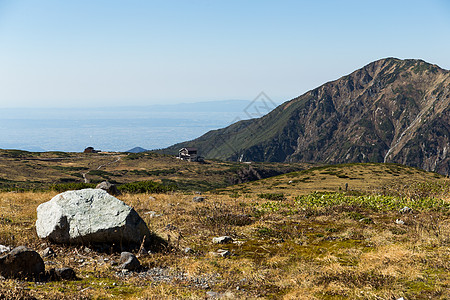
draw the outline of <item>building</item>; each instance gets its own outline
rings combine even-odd
[[[203,158],[199,156],[198,155],[198,148],[186,147],[179,150],[179,154],[177,158],[183,160],[189,161],[193,161],[197,162],[199,161],[203,161]]]
[[[101,152],[100,150],[96,150],[92,147],[87,147],[84,151],[84,153],[97,153]]]

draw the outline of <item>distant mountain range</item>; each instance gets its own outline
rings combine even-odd
[[[181,147],[197,147],[200,153],[207,158],[250,161],[295,162],[319,162],[332,164],[355,162],[388,162],[399,163],[445,174],[450,174],[450,72],[439,67],[421,60],[388,58],[373,62],[358,70],[337,80],[329,82],[279,106],[263,117],[237,122],[223,129],[213,130],[194,140],[177,144],[164,150],[167,153],[174,153]]]

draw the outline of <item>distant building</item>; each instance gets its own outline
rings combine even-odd
[[[96,150],[92,147],[87,147],[84,151],[84,153],[98,153],[102,151],[100,150]]]
[[[203,161],[203,158],[202,157],[198,155],[198,149],[196,148],[190,147],[186,147],[179,150],[179,154],[177,158],[183,160],[194,162],[199,162]]]

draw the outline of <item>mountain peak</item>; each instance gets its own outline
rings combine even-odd
[[[174,146],[195,146],[208,158],[216,158],[229,160],[303,162],[341,163],[360,162],[395,162],[445,174],[450,173],[450,159],[447,154],[450,148],[450,72],[432,64],[416,59],[385,58],[373,62],[337,80],[329,82],[283,104],[261,118],[234,124],[226,128],[210,132],[195,140]]]

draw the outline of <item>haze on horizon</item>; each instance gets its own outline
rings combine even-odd
[[[450,41],[447,37],[450,30],[450,2],[443,0],[417,1],[349,1],[287,1],[250,0],[212,1],[205,0],[139,1],[135,0],[63,1],[52,0],[32,1],[0,0],[0,108],[13,107],[72,107],[144,105],[236,99],[251,100],[263,91],[278,103],[288,100],[324,83],[338,78],[375,60],[386,57],[418,58],[450,70]]]

